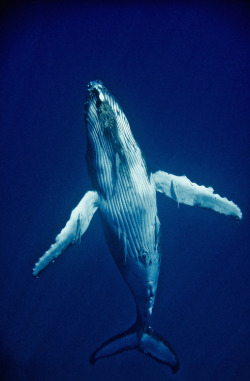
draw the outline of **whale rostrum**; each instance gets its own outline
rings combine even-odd
[[[200,186],[192,182],[185,176],[175,176],[163,171],[149,173],[141,151],[133,136],[127,119],[121,108],[115,99],[100,81],[94,81],[89,83],[87,90],[87,98],[85,106],[85,117],[87,136],[87,152],[86,157],[88,172],[94,189],[87,192],[71,214],[69,220],[49,249],[37,262],[33,270],[33,275],[36,276],[68,247],[78,241],[87,229],[94,214],[98,209],[106,240],[111,254],[119,270],[133,295],[136,304],[137,318],[133,326],[122,333],[108,340],[97,349],[90,357],[90,361],[93,365],[98,359],[110,356],[129,349],[136,349],[164,364],[169,365],[174,373],[179,369],[179,362],[175,353],[167,341],[153,330],[150,325],[150,320],[155,300],[161,260],[160,241],[160,224],[157,212],[156,191],[161,192],[178,203],[212,209],[217,212],[241,219],[242,213],[238,206],[231,201],[216,194],[211,187]]]

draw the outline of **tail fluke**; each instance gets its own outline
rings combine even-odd
[[[92,354],[90,357],[90,362],[93,366],[96,362],[96,361],[102,358],[110,357],[119,353],[129,350],[137,349],[141,352],[151,357],[161,363],[169,366],[174,374],[179,370],[179,362],[177,357],[175,353],[167,341],[156,333],[151,327],[148,327],[141,332],[135,324],[130,329],[108,340],[104,343],[96,350]]]
[[[122,333],[117,335],[106,341],[92,353],[89,360],[92,365],[93,365],[97,362],[96,361],[102,358],[109,357],[127,350],[137,349],[137,341],[138,341],[136,328],[135,330],[134,326],[132,326],[129,330],[127,330]]]
[[[98,207],[98,193],[93,191],[88,191],[84,196],[80,202],[77,206],[72,212],[69,220],[66,225],[62,230],[57,236],[54,245],[53,243],[47,252],[41,257],[35,265],[33,269],[33,275],[35,276],[39,274],[45,267],[62,253],[67,247],[76,242],[80,239],[82,235],[87,229],[94,214]]]
[[[178,371],[180,365],[177,356],[169,344],[164,338],[160,336],[149,326],[143,333],[138,344],[138,349],[145,354],[162,363],[169,366],[174,374]]]

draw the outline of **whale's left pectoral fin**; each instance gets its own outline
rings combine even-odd
[[[35,265],[33,271],[33,275],[35,276],[47,266],[51,262],[56,258],[72,244],[80,240],[81,237],[87,229],[94,214],[98,208],[99,198],[98,193],[94,191],[88,191],[84,196],[80,202],[76,207],[71,213],[70,218],[65,226],[60,233],[56,237],[55,243],[51,245],[49,249],[38,261]]]
[[[226,198],[221,197],[217,194],[214,194],[214,190],[210,187],[200,186],[195,183],[193,183],[185,176],[177,176],[161,171],[157,171],[153,176],[157,191],[164,193],[167,196],[178,202],[178,204],[181,203],[192,206],[197,206],[211,209],[217,212],[227,215],[231,215],[239,219],[243,218],[242,217],[242,213],[239,207],[234,203]]]

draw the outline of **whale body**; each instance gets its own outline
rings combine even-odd
[[[78,241],[87,229],[94,214],[98,209],[100,215],[105,237],[111,254],[118,268],[129,288],[134,298],[137,311],[137,319],[131,328],[108,340],[92,353],[90,360],[92,365],[99,359],[130,349],[136,349],[164,364],[169,365],[174,373],[179,369],[179,361],[174,351],[166,340],[154,331],[150,325],[150,319],[154,305],[161,262],[160,238],[160,224],[157,213],[156,192],[161,192],[178,203],[206,208],[241,219],[242,213],[238,206],[231,201],[216,194],[211,187],[200,186],[192,182],[185,176],[176,176],[160,171],[151,174],[148,170],[141,151],[133,136],[127,119],[121,108],[115,99],[100,81],[94,81],[89,83],[87,90],[87,98],[85,106],[85,117],[87,136],[87,151],[86,158],[89,175],[94,189],[87,192],[71,214],[68,222],[49,249],[37,262],[33,270],[33,275],[36,276],[68,247]]]

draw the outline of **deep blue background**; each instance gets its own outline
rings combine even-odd
[[[172,3],[106,5],[69,2],[28,2],[7,7],[2,17],[1,58],[1,232],[0,300],[1,356],[1,381],[106,380],[246,381],[250,379],[249,226],[249,88],[249,8],[243,3],[196,3],[176,1]],[[98,216],[94,218],[80,245],[71,248],[35,280],[31,274],[34,263],[50,245],[67,220],[71,210],[90,187],[85,161],[86,140],[84,122],[84,103],[87,82],[100,78],[118,100],[127,116],[135,136],[145,154],[149,167],[153,170],[161,169],[177,175],[186,174],[191,181],[214,187],[215,191],[237,203],[243,211],[243,220],[239,223],[228,217],[205,210],[179,205],[159,194],[158,199],[159,214],[162,225],[162,243],[163,259],[152,326],[172,344],[179,356],[181,364],[180,372],[172,376],[170,369],[134,350],[102,361],[91,367],[88,361],[90,353],[103,341],[129,327],[135,319],[134,302],[112,260],[105,243]]]

